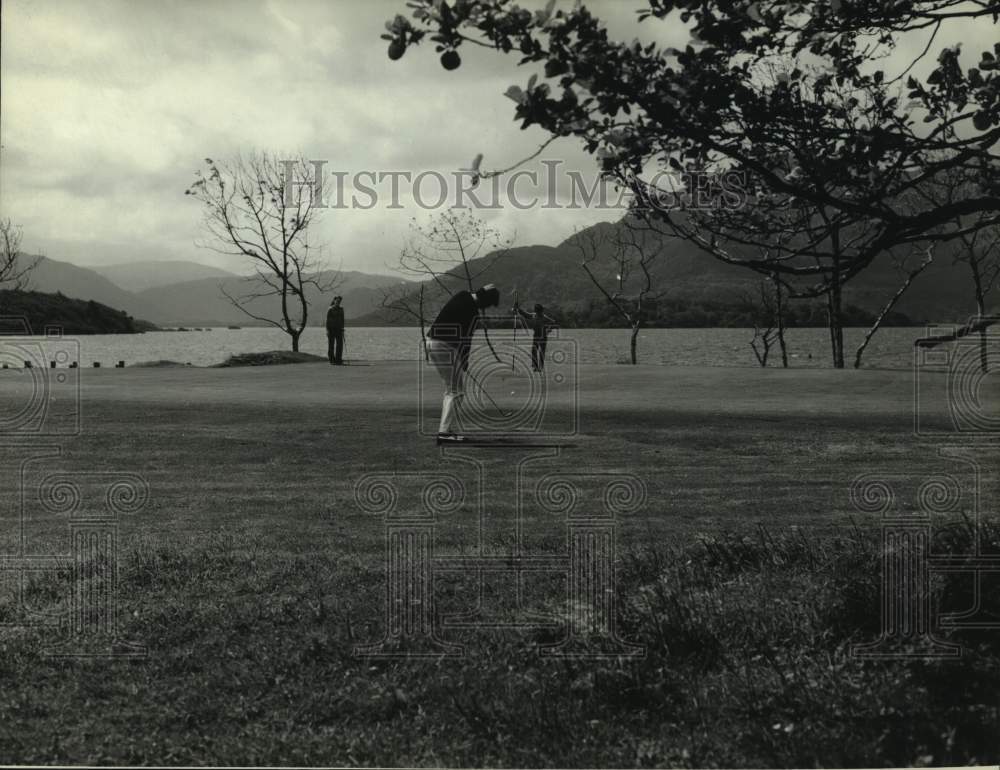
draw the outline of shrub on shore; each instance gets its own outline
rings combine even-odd
[[[268,351],[233,355],[223,362],[214,366],[218,368],[244,366],[257,366],[287,364],[325,362],[325,358],[313,354],[287,351]]]

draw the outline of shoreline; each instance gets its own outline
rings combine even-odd
[[[209,333],[150,332],[138,338],[133,335],[100,335],[85,337],[0,337],[0,361],[16,368],[30,358],[34,366],[48,368],[54,359],[59,369],[74,362],[85,369],[100,361],[102,367],[112,367],[124,360],[126,367],[161,362],[207,367],[223,364],[232,356],[258,356],[289,352],[289,338],[278,330],[256,328],[237,330],[219,329]],[[705,329],[642,329],[638,339],[638,366],[709,366],[713,368],[759,368],[750,345],[753,330],[713,328]],[[972,335],[944,345],[926,356],[916,344],[919,339],[954,331],[955,326],[932,329],[889,328],[873,339],[862,360],[862,369],[909,369],[918,361],[932,363],[963,355],[964,347],[978,342]],[[608,329],[566,330],[549,338],[549,361],[561,345],[567,355],[582,363],[630,366],[629,331]],[[346,358],[367,363],[415,361],[422,357],[417,331],[388,327],[348,329]],[[826,329],[789,329],[787,338],[789,368],[833,369]],[[497,354],[511,366],[511,355],[528,356],[531,339],[520,332],[516,337],[508,330],[491,332],[490,339]],[[309,331],[301,339],[300,352],[326,359],[327,343],[324,333]],[[866,329],[849,329],[845,333],[845,364],[852,369],[855,350],[863,341]],[[481,337],[475,339],[473,357],[489,358],[490,352]],[[768,368],[781,368],[780,352],[776,345],[770,349]]]

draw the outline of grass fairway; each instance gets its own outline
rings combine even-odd
[[[565,523],[516,493],[518,450],[468,449],[460,460],[417,433],[416,364],[386,363],[333,368],[322,363],[240,369],[138,369],[83,371],[81,435],[0,448],[0,554],[13,552],[18,528],[18,471],[25,457],[57,443],[61,456],[24,465],[26,535],[33,553],[68,553],[67,518],[37,504],[36,488],[47,472],[129,472],[149,482],[149,504],[121,521],[119,621],[122,638],[147,646],[141,660],[50,659],[40,651],[59,637],[55,628],[24,627],[19,588],[29,609],[54,614],[68,606],[65,574],[0,575],[0,763],[127,763],[529,766],[863,766],[1000,762],[1000,630],[961,630],[949,635],[966,646],[960,660],[865,661],[850,656],[850,644],[877,638],[880,620],[880,521],[853,508],[848,490],[856,477],[875,472],[915,491],[925,478],[946,472],[966,479],[934,441],[913,436],[913,375],[909,372],[590,366],[580,367],[578,436],[557,456],[540,450],[522,468],[529,482],[554,473],[631,473],[644,481],[649,498],[643,508],[618,520],[617,626],[620,637],[646,647],[639,659],[547,659],[537,649],[560,635],[541,627],[442,630],[442,638],[465,645],[464,657],[380,661],[352,654],[356,645],[378,641],[385,631],[385,522],[355,504],[355,485],[366,473],[452,473],[468,484],[469,499],[437,524],[437,553],[508,558],[522,545],[532,554],[559,556],[566,551]],[[512,584],[490,577],[479,592],[474,575],[451,572],[434,585],[440,613],[471,612],[480,596],[490,617],[518,620]],[[936,546],[961,556],[973,539],[965,503],[935,520]],[[561,581],[552,573],[529,580],[524,600],[532,611],[559,611]],[[963,610],[972,603],[967,573],[935,575],[936,594],[947,609]],[[995,522],[996,454],[983,453],[982,512]],[[0,372],[0,403],[9,409],[26,387],[15,372]],[[1000,578],[984,577],[984,616],[1000,622]],[[926,425],[945,426],[948,404],[940,398],[920,404]],[[996,526],[985,526],[980,547],[1000,555]],[[554,400],[553,413],[568,419],[576,412],[572,400]],[[925,394],[941,393],[943,375],[927,375]],[[999,401],[994,391],[981,395],[994,415]],[[473,503],[482,499],[487,516],[479,525]],[[435,410],[439,391],[423,396]]]

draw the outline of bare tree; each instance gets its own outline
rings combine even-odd
[[[927,338],[920,341],[921,346],[931,347],[939,342],[950,341],[971,333],[978,333],[980,337],[980,367],[983,372],[988,372],[988,352],[987,331],[989,326],[997,322],[997,317],[988,315],[987,301],[1000,279],[1000,225],[987,223],[985,214],[980,213],[964,218],[956,218],[955,225],[959,232],[954,260],[955,264],[965,264],[969,269],[975,306],[975,317],[954,334],[936,338]],[[981,194],[984,190],[976,177],[968,169],[956,168],[917,188],[918,193],[926,200],[933,204],[949,204]]]
[[[826,304],[832,363],[835,368],[844,368],[843,290],[850,279],[855,277],[871,260],[867,246],[879,233],[861,216],[851,220],[836,217],[831,210],[806,200],[762,194],[758,189],[756,196],[747,196],[752,205],[689,207],[689,198],[684,198],[671,210],[661,209],[661,217],[650,217],[649,222],[666,236],[682,237],[722,262],[750,269],[781,285],[785,296],[798,299],[823,298]]]
[[[976,317],[971,325],[976,327],[980,337],[980,365],[982,373],[988,372],[988,350],[987,327],[999,319],[987,315],[986,299],[996,286],[1000,277],[1000,227],[994,226],[961,235],[962,248],[956,257],[956,262],[964,262],[969,268],[972,276],[976,308]]]
[[[787,151],[768,158],[768,162],[721,173],[708,162],[703,169],[689,166],[674,189],[648,185],[636,179],[631,183],[638,196],[633,204],[661,213],[647,218],[668,234],[682,237],[719,260],[780,280],[788,298],[822,298],[826,303],[832,362],[837,369],[845,366],[843,296],[849,283],[864,283],[865,270],[877,259],[892,258],[899,269],[901,286],[889,301],[894,305],[920,272],[905,263],[942,238],[943,226],[934,220],[922,221],[920,214],[929,208],[922,188],[936,183],[951,167],[963,168],[955,153],[939,153],[922,164],[901,161],[880,166],[866,174],[828,160],[843,141],[843,128],[874,130],[895,119],[880,101],[880,86],[873,81],[857,89],[838,86],[818,72],[804,66],[800,73],[807,81],[796,82],[796,98],[810,96],[818,86],[825,104],[836,107],[833,123],[817,128],[806,111],[792,121],[796,128],[780,138]],[[760,84],[772,95],[786,94],[790,65],[785,61],[761,67]],[[913,220],[913,229],[904,233],[896,224],[903,219]],[[952,238],[966,230],[960,226],[947,236]],[[931,204],[944,209],[959,202],[951,199],[947,205]],[[872,335],[878,330],[882,315],[870,331]],[[994,215],[982,213],[983,221]],[[894,253],[907,254],[900,260]]]
[[[310,246],[308,233],[322,210],[322,202],[313,199],[311,167],[302,157],[284,161],[268,153],[255,152],[248,156],[237,156],[233,161],[217,163],[209,158],[205,158],[206,172],[196,171],[196,180],[185,193],[195,197],[203,207],[203,223],[209,237],[205,246],[219,253],[247,258],[255,273],[246,279],[246,291],[236,295],[219,288],[232,304],[249,317],[280,329],[290,336],[292,351],[298,352],[300,338],[307,325],[309,312],[308,287],[326,293],[337,286],[340,274],[328,272],[320,249]],[[261,300],[267,301],[266,310],[260,310]]]
[[[420,330],[422,349],[426,360],[430,360],[426,345],[426,315],[425,310],[426,284],[421,282],[415,292],[411,283],[405,282],[398,285],[381,288],[382,297],[380,307],[390,312],[393,321],[406,316],[418,322]]]
[[[7,288],[18,290],[26,288],[30,273],[38,264],[40,258],[26,260],[20,251],[22,239],[22,228],[18,225],[14,224],[10,218],[0,219],[0,288]]]
[[[411,222],[411,237],[402,249],[394,270],[421,282],[418,289],[405,285],[383,289],[381,307],[399,316],[409,316],[418,321],[423,342],[427,323],[425,309],[429,300],[439,301],[452,295],[459,290],[475,291],[486,275],[498,262],[509,255],[512,241],[477,217],[471,211],[445,210],[427,223]],[[491,350],[496,355],[489,340],[488,332],[484,327],[484,333]]]
[[[756,296],[748,292],[744,294],[744,303],[753,317],[754,333],[749,343],[761,367],[766,367],[772,346],[777,342],[781,353],[783,367],[788,368],[788,358],[785,337],[785,301],[783,285],[774,277],[759,280]]]
[[[481,278],[499,261],[509,254],[512,240],[503,238],[500,232],[475,216],[471,211],[446,210],[426,224],[411,223],[412,236],[400,253],[397,268],[402,273],[423,280],[430,278],[448,297],[461,287],[473,292]]]
[[[862,342],[857,348],[854,361],[854,368],[860,368],[863,354],[866,348],[888,314],[907,290],[915,278],[921,273],[933,262],[934,254],[934,244],[929,244],[924,251],[925,257],[917,266],[909,271],[904,281],[882,308],[876,317],[873,323],[866,333]],[[897,267],[902,269],[902,265],[897,262]]]
[[[576,233],[572,240],[581,257],[581,265],[593,284],[630,328],[630,360],[632,365],[637,365],[637,337],[645,322],[650,300],[656,300],[663,293],[654,290],[656,266],[661,257],[662,245],[640,221],[625,218],[615,230],[603,230],[592,228]]]

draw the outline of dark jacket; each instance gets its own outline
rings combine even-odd
[[[455,347],[463,368],[467,367],[472,338],[479,316],[479,308],[470,291],[464,290],[455,294],[442,308],[430,328],[428,336],[432,339],[441,341]]]
[[[431,326],[429,332],[430,338],[457,345],[470,343],[479,314],[479,309],[471,293],[464,290],[453,295],[440,311]]]
[[[344,330],[345,326],[345,319],[343,307],[335,307],[331,306],[328,310],[326,318],[326,328],[328,332],[339,332]]]
[[[537,340],[546,340],[550,329],[557,325],[554,320],[544,314],[528,313],[518,308],[518,312],[522,317],[533,333],[533,338]]]

